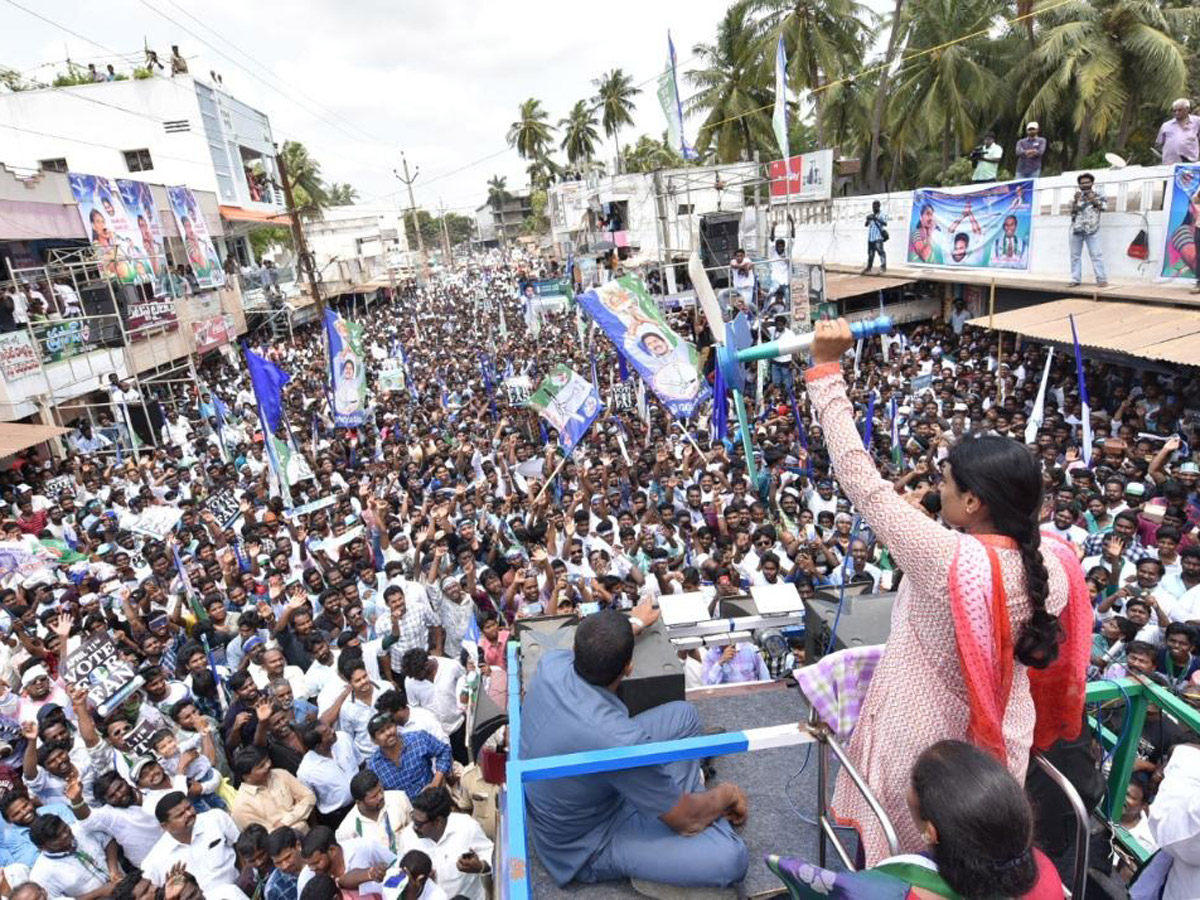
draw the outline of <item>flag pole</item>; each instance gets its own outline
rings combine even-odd
[[[557,476],[567,461],[568,456],[564,455],[562,459],[555,468],[545,482],[534,499],[533,504],[536,505],[550,485]]]

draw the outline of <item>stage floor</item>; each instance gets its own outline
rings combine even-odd
[[[763,862],[764,854],[796,855],[816,862],[818,826],[804,822],[799,815],[815,819],[817,778],[817,753],[815,744],[722,756],[715,761],[718,781],[733,781],[745,791],[749,801],[749,817],[741,832],[750,853],[750,866],[743,886],[748,896],[771,896],[784,888]],[[777,684],[692,692],[688,697],[698,708],[706,727],[737,731],[757,727],[804,721],[809,713],[807,705],[797,688]],[[627,881],[588,885],[573,883],[562,889],[556,886],[534,855],[530,858],[535,900],[580,896],[603,899],[639,897]],[[841,868],[831,847],[828,860],[831,868]],[[853,853],[855,842],[852,836],[842,838]],[[836,771],[836,761],[831,766],[831,777]]]

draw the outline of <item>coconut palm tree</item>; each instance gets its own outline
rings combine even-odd
[[[563,139],[560,146],[566,153],[569,164],[573,165],[577,163],[590,161],[594,155],[596,143],[599,138],[595,110],[586,100],[581,100],[576,103],[567,117],[559,121],[558,125],[563,131]]]
[[[606,136],[613,138],[617,148],[617,170],[619,174],[623,170],[619,131],[622,125],[633,125],[632,113],[635,106],[633,98],[642,91],[633,84],[631,77],[619,67],[592,81],[597,90],[595,101],[600,107],[602,125]]]
[[[702,155],[715,146],[717,162],[728,163],[749,158],[757,146],[769,146],[773,140],[770,117],[773,100],[772,82],[758,47],[754,25],[745,6],[736,5],[729,8],[718,26],[715,44],[695,44],[693,54],[700,59],[702,68],[687,70],[686,77],[699,91],[685,102],[686,112],[706,114],[696,141],[697,149]]]
[[[898,143],[934,148],[940,144],[942,169],[948,168],[953,150],[973,146],[979,129],[1005,107],[1009,94],[1001,71],[1009,61],[1000,59],[1005,50],[1003,42],[993,42],[991,35],[1005,7],[1004,0],[926,0],[906,7],[904,18],[907,61],[893,79],[889,90],[893,121],[899,124],[902,133],[891,136]],[[975,36],[952,44],[967,34]]]
[[[507,136],[508,145],[515,147],[522,159],[536,159],[544,155],[552,140],[552,134],[556,128],[548,122],[549,115],[536,98],[529,98],[519,106],[519,119],[511,124]]]
[[[358,200],[359,196],[357,189],[348,183],[338,183],[334,182],[328,189],[328,206],[341,206],[352,205]]]
[[[778,36],[783,35],[788,60],[789,84],[795,91],[812,90],[817,114],[818,143],[827,146],[820,115],[824,101],[823,86],[843,75],[861,70],[873,15],[869,9],[857,0],[743,0],[741,6],[755,18],[754,24],[758,35],[758,48],[765,58],[772,59]]]
[[[310,155],[306,147],[298,141],[284,141],[281,151],[286,167],[289,184],[295,202],[302,215],[314,215],[329,204],[328,190],[321,176],[320,163]]]
[[[511,196],[507,189],[507,179],[503,176],[496,175],[487,181],[488,190],[487,203],[494,211],[499,212]]]
[[[1038,46],[1026,59],[1021,97],[1025,120],[1039,118],[1044,121],[1057,114],[1064,116],[1068,127],[1079,136],[1076,158],[1086,155],[1094,142],[1112,136],[1116,150],[1123,150],[1142,107],[1148,103],[1160,111],[1167,108],[1173,99],[1186,93],[1189,52],[1185,44],[1186,35],[1200,23],[1200,13],[1195,6],[1170,8],[1152,0],[1093,0],[1073,3],[1049,11],[1039,21]]]

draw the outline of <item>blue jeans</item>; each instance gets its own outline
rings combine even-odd
[[[769,381],[771,385],[780,385],[786,388],[790,388],[793,383],[793,375],[790,362],[786,363],[781,363],[771,359],[769,369]]]
[[[748,866],[748,850],[725,818],[719,818],[700,834],[689,837],[679,835],[657,818],[647,818],[625,802],[616,815],[620,820],[610,839],[577,874],[576,880],[583,882],[614,880],[628,877],[684,886],[726,886],[743,880]],[[673,701],[641,713],[634,718],[650,734],[652,741],[664,741],[696,736],[701,733],[701,723],[695,707],[684,701]],[[682,791],[692,793],[701,791],[698,759],[669,763],[665,767]]]
[[[1086,245],[1097,282],[1107,282],[1107,277],[1100,244],[1100,237],[1098,232],[1090,234],[1082,234],[1072,231],[1070,235],[1070,258],[1071,280],[1079,283],[1082,279],[1082,247]]]

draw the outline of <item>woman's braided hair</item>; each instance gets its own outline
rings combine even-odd
[[[1046,603],[1049,593],[1049,576],[1040,550],[1041,536],[1038,519],[1043,499],[1043,489],[1040,460],[1027,448],[1013,440],[998,435],[961,439],[951,451],[947,461],[951,467],[953,478],[959,489],[973,493],[987,506],[991,521],[997,532],[1015,540],[1020,550],[1027,594],[1033,610],[1030,619],[1021,628],[1014,647],[1014,655],[1022,664],[1034,668],[1045,668],[1055,661],[1063,635],[1059,618],[1047,610]]]

